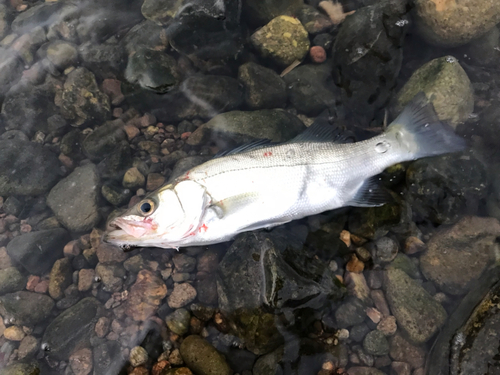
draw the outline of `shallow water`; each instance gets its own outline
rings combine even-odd
[[[369,375],[500,374],[497,301],[500,218],[499,142],[500,62],[500,5],[488,0],[439,1],[343,0],[338,2],[229,0],[63,1],[40,2],[13,0],[0,4],[0,87],[0,373],[5,374],[242,374],[334,374]],[[133,248],[126,252],[101,240],[108,219],[140,201],[143,196],[223,151],[263,137],[275,142],[289,141],[320,117],[330,125],[339,139],[364,140],[381,133],[420,90],[431,100],[439,118],[468,142],[467,151],[393,165],[379,176],[394,200],[381,207],[344,208],[315,215],[274,228],[239,234],[234,241],[208,246],[176,249]]]

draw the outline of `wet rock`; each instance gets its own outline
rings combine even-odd
[[[144,321],[156,312],[162,300],[167,295],[167,288],[160,277],[148,270],[142,270],[138,273],[136,281],[130,289],[129,297],[127,301],[125,313],[133,319],[137,321]]]
[[[158,173],[150,173],[147,175],[146,186],[146,190],[148,191],[152,191],[156,190],[162,186],[163,186],[165,182],[165,178],[162,174]]]
[[[72,370],[75,375],[87,375],[91,372],[93,365],[92,355],[92,351],[88,348],[83,348],[73,353],[69,358],[69,364]]]
[[[146,267],[145,261],[143,257],[141,255],[137,255],[127,259],[124,263],[124,268],[128,271],[135,274]]]
[[[47,199],[47,204],[55,214],[59,222],[72,232],[81,232],[90,230],[99,222],[100,218],[98,210],[98,204],[100,185],[100,180],[96,166],[92,164],[88,164],[77,168],[67,177],[59,182],[50,192]]]
[[[286,102],[286,89],[285,82],[277,73],[270,69],[252,62],[248,62],[240,66],[238,72],[238,78],[243,84],[245,88],[245,104],[251,109],[255,109],[280,108],[285,106]]]
[[[354,113],[361,114],[371,118],[376,110],[384,106],[392,93],[402,62],[402,42],[406,32],[406,27],[400,27],[402,21],[407,21],[405,1],[397,2],[380,2],[357,10],[354,14],[346,18],[341,26],[332,51],[334,59],[333,75],[336,84],[341,87],[342,102]]]
[[[398,361],[403,361],[409,363],[413,369],[419,368],[424,366],[425,362],[426,353],[424,349],[420,347],[415,346],[410,343],[399,334],[397,334],[390,339],[390,355],[393,360]]]
[[[440,120],[445,121],[454,126],[468,119],[474,108],[474,95],[471,83],[467,75],[455,57],[451,56],[445,56],[432,60],[425,64],[414,72],[408,81],[399,92],[397,98],[397,108],[399,112],[418,92],[423,91],[430,100],[433,105]]]
[[[180,284],[175,284],[172,292],[168,299],[168,303],[171,308],[176,309],[185,306],[191,302],[196,298],[197,294],[196,290],[191,284],[187,283]]]
[[[125,172],[122,183],[123,187],[127,189],[134,189],[134,190],[144,186],[146,181],[146,180],[143,174],[136,167],[132,167]]]
[[[126,57],[122,45],[115,40],[114,36],[101,45],[91,41],[81,44],[78,48],[78,52],[81,58],[83,67],[84,66],[95,74],[99,80],[121,76],[125,65]]]
[[[148,359],[148,354],[146,350],[142,347],[140,346],[136,346],[131,349],[129,357],[130,364],[134,367],[137,367],[146,364],[146,363]]]
[[[0,40],[1,40],[6,36],[9,31],[10,16],[10,12],[6,5],[2,4],[0,7]]]
[[[355,366],[348,369],[347,374],[349,375],[385,375],[385,373],[373,367],[372,367]]]
[[[14,238],[7,246],[7,251],[10,257],[22,265],[30,274],[41,275],[48,271],[57,259],[63,257],[63,249],[65,244],[70,240],[68,232],[65,229],[60,228],[26,233]]]
[[[218,301],[218,297],[216,280],[215,275],[199,272],[196,277],[196,284],[197,298],[200,303],[208,305],[216,305]]]
[[[95,269],[96,274],[100,279],[104,286],[103,289],[107,292],[117,292],[122,289],[123,284],[123,280],[126,273],[124,269],[121,264],[115,263],[107,263],[105,264],[99,263]]]
[[[115,374],[120,372],[126,362],[122,355],[120,345],[118,341],[107,341],[94,348],[93,352],[94,374]]]
[[[8,267],[10,268],[0,269],[0,295],[2,295],[23,290],[26,283],[26,278],[14,267]]]
[[[2,88],[2,95],[10,89],[13,83],[17,82],[23,71],[23,64],[21,59],[16,55],[11,53],[7,50],[3,48],[0,48],[0,63],[3,68],[0,74],[0,88]]]
[[[72,126],[80,126],[91,121],[101,122],[107,120],[110,116],[110,106],[109,97],[99,90],[94,74],[85,68],[81,67],[70,72],[64,84],[61,96],[60,101],[56,102],[61,108],[65,117],[72,122]]]
[[[18,351],[18,359],[22,359],[34,356],[34,355],[39,348],[39,340],[35,337],[31,335],[27,335],[29,336],[24,337],[19,346]]]
[[[57,181],[59,177],[59,163],[56,156],[46,148],[36,143],[16,140],[0,140],[0,194],[6,196],[13,194],[20,195],[39,195],[44,193],[50,189]]]
[[[355,298],[342,304],[337,308],[335,312],[335,316],[338,326],[342,328],[345,328],[363,323],[366,316],[365,310],[365,306],[361,300]]]
[[[251,25],[256,27],[264,25],[273,19],[281,15],[291,15],[297,12],[303,4],[303,0],[295,0],[289,1],[275,0],[263,2],[256,0],[250,0],[243,3],[245,16],[247,17]]]
[[[103,185],[101,189],[101,193],[106,200],[111,204],[115,206],[121,206],[130,200],[132,194],[130,190],[112,185]]]
[[[368,333],[365,337],[363,341],[363,347],[368,354],[380,356],[385,355],[389,353],[389,345],[386,338],[383,333],[377,330],[375,330]]]
[[[370,332],[370,328],[364,323],[361,323],[350,328],[349,333],[349,338],[353,340],[355,342],[361,342],[368,332]]]
[[[20,326],[11,326],[5,329],[3,334],[6,339],[12,341],[20,342],[25,336],[26,335],[23,330]]]
[[[54,301],[48,296],[43,294],[23,291],[13,293],[0,297],[0,313],[3,317],[5,319],[11,320],[17,324],[24,325],[34,325],[46,319],[49,315],[54,306]]]
[[[104,243],[100,243],[96,249],[96,254],[98,259],[100,263],[111,263],[116,262],[120,263],[125,261],[128,257],[128,254],[121,249],[119,247]]]
[[[114,121],[106,122],[105,124],[99,127],[93,132],[87,136],[83,142],[83,150],[88,158],[94,161],[99,161],[111,154],[115,151],[120,142],[126,140],[126,135],[123,129],[123,123],[119,119]]]
[[[483,165],[471,155],[450,155],[421,159],[411,164],[407,170],[406,177],[407,184],[410,194],[409,198],[414,212],[419,218],[429,220],[435,224],[451,223],[455,221],[463,211],[473,214],[477,212],[478,202],[486,195],[486,172]]]
[[[37,362],[32,362],[28,363],[17,363],[11,364],[2,369],[2,374],[5,375],[36,375],[40,374],[40,367]]]
[[[333,23],[329,17],[318,11],[315,7],[308,5],[304,5],[300,7],[296,13],[297,17],[304,27],[309,34],[313,35],[318,34],[323,32],[327,32],[333,27]]]
[[[253,370],[253,375],[263,375],[281,373],[282,369],[279,364],[282,360],[284,352],[283,347],[280,347],[272,352],[264,355],[258,358],[254,365]]]
[[[336,98],[332,91],[333,84],[330,65],[315,65],[307,64],[298,67],[293,70],[284,77],[287,87],[288,98],[297,110],[308,115],[317,115],[322,111],[334,105]]]
[[[49,282],[49,294],[53,299],[57,300],[62,298],[64,294],[64,289],[69,286],[72,282],[72,274],[73,270],[69,258],[63,258],[57,260],[52,268],[50,275]]]
[[[20,13],[12,22],[11,27],[12,31],[18,34],[23,34],[42,24],[50,24],[56,20],[59,16],[64,4],[55,2],[57,3],[42,3],[32,7],[25,11]]]
[[[175,254],[172,259],[173,262],[175,266],[176,271],[179,272],[191,272],[195,270],[197,261],[196,262],[196,258],[194,258],[185,254],[181,253],[177,254]]]
[[[143,49],[136,52],[129,57],[127,67],[125,71],[125,78],[130,83],[139,85],[143,88],[161,94],[168,92],[178,84],[180,80],[180,74],[178,70],[176,60],[171,56],[162,51]]]
[[[344,282],[347,287],[348,294],[357,298],[363,302],[366,303],[370,301],[370,296],[369,298],[370,291],[363,273],[359,273],[351,272],[347,270],[344,275]]]
[[[189,328],[190,320],[191,317],[189,311],[183,308],[180,308],[175,310],[172,314],[168,315],[165,320],[168,327],[171,331],[181,336],[187,333]]]
[[[424,275],[427,279],[433,281],[444,292],[455,295],[465,294],[474,282],[479,279],[485,270],[494,263],[496,248],[496,239],[500,234],[500,224],[495,218],[465,217],[452,227],[440,231],[434,235],[428,243],[428,251],[421,258],[421,268]]]
[[[421,285],[412,279],[403,271],[396,269],[385,270],[384,283],[387,299],[391,309],[397,320],[398,325],[408,336],[411,341],[417,344],[424,343],[431,338],[434,334],[443,324],[447,317],[447,314],[443,307],[424,290]]]
[[[205,142],[212,137],[218,139],[222,137],[227,138],[236,143],[244,143],[252,140],[265,138],[277,142],[282,142],[290,139],[297,135],[305,128],[303,124],[297,117],[282,110],[276,109],[271,110],[245,111],[233,111],[217,115],[212,120],[201,126],[188,138],[187,143],[191,145],[198,145]]]
[[[327,57],[327,55],[325,49],[321,46],[312,46],[309,52],[309,55],[311,59],[311,61],[315,63],[320,64],[326,61]]]
[[[150,20],[146,20],[132,27],[127,33],[124,38],[125,47],[128,54],[131,54],[141,49],[162,50],[167,47],[168,41],[164,34],[163,28]],[[161,3],[156,1],[147,3],[157,5]],[[172,8],[166,8],[167,11],[172,11]],[[159,13],[154,13],[149,16],[155,16]]]
[[[47,58],[57,69],[62,70],[73,64],[77,61],[78,56],[78,52],[74,45],[68,42],[64,41],[53,41],[47,48]]]
[[[15,216],[17,217],[21,212],[24,206],[24,203],[20,201],[14,196],[9,196],[5,201],[3,205],[3,210],[6,214]]]
[[[378,239],[374,242],[374,246],[371,249],[372,256],[375,263],[385,263],[390,262],[395,259],[398,253],[398,247],[399,249],[398,243],[389,237],[383,237]]]
[[[301,61],[309,50],[310,45],[307,32],[302,25],[299,20],[288,16],[278,16],[263,27],[255,32],[251,37],[251,41],[253,45],[263,57],[268,57],[281,67],[285,67],[291,64],[296,60]]]
[[[113,151],[104,158],[98,165],[99,174],[103,178],[111,179],[116,183],[121,182],[121,179],[127,169],[131,167],[133,163],[130,147],[128,141],[123,140],[115,146]]]
[[[93,282],[94,284],[95,276],[95,270],[93,269],[81,269],[78,274],[78,290],[81,292],[85,292],[91,289]]]
[[[453,47],[464,44],[484,34],[497,24],[500,20],[500,6],[497,2],[485,0],[467,0],[459,3],[451,2],[439,2],[435,0],[420,0],[415,3],[415,12],[418,29],[420,33],[428,42],[438,46]],[[468,22],[464,25],[463,18],[464,11],[469,15]]]
[[[21,130],[28,135],[32,135],[37,131],[48,132],[47,122],[47,118],[57,112],[57,108],[54,102],[54,95],[55,91],[53,86],[49,84],[38,86],[27,85],[23,86],[15,86],[8,91],[2,104],[2,113],[4,116],[7,130]]]
[[[181,7],[182,3],[174,0],[160,0],[162,1],[145,0],[141,8],[141,12],[144,17],[149,20],[159,25],[164,25],[173,19]]]
[[[93,297],[87,297],[61,313],[48,325],[43,336],[42,343],[46,345],[49,349],[48,355],[52,358],[58,360],[67,360],[72,352],[76,349],[90,346],[90,337],[93,332],[99,308],[101,307],[100,303]]]
[[[231,375],[232,371],[223,356],[211,345],[205,340],[199,336],[191,335],[184,339],[181,345],[180,350],[183,359],[187,366],[196,373],[202,375],[220,374],[221,375]]]
[[[417,266],[409,257],[405,255],[400,253],[396,257],[391,263],[389,267],[392,268],[399,269],[403,271],[411,277],[411,278],[416,279],[420,278],[421,276],[420,272]]]

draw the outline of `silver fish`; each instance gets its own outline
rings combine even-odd
[[[465,141],[439,121],[432,106],[422,92],[410,103],[384,133],[362,142],[340,144],[332,142],[332,130],[320,124],[314,124],[303,133],[291,141],[277,145],[260,145],[242,148],[237,152],[213,159],[190,170],[170,184],[162,187],[149,195],[122,215],[112,220],[104,237],[104,241],[121,246],[153,246],[165,248],[206,245],[223,242],[232,239],[238,233],[277,226],[300,218],[345,206],[369,207],[384,205],[388,194],[378,184],[378,178],[374,177],[393,164],[441,154],[460,151],[465,148]]]

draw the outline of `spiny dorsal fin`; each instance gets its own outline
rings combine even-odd
[[[265,146],[269,146],[275,144],[268,139],[259,139],[244,144],[228,150],[218,152],[213,158],[217,158],[225,156],[237,154],[248,151],[260,148]]]
[[[350,206],[361,207],[372,207],[381,206],[394,200],[393,198],[387,190],[381,185],[379,176],[373,176],[365,181],[358,190],[355,196],[349,203]]]
[[[352,133],[344,131],[337,126],[330,124],[329,111],[325,110],[315,119],[314,123],[303,132],[288,142],[288,143],[309,142],[350,143],[354,142],[354,137]]]

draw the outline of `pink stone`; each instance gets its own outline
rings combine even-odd
[[[35,275],[30,275],[27,282],[26,289],[29,291],[35,291],[35,289],[37,285],[40,281],[40,277]]]
[[[137,136],[139,133],[140,135],[140,130],[135,126],[129,123],[124,126],[124,129],[126,133],[129,140],[131,140]]]
[[[124,96],[121,91],[121,82],[117,80],[113,79],[105,79],[103,82],[102,86],[103,92],[109,96],[113,105],[118,105],[125,99]]]
[[[326,59],[327,57],[326,52],[324,48],[320,46],[312,46],[310,50],[310,54],[311,60],[315,63],[322,63],[327,60]]]

